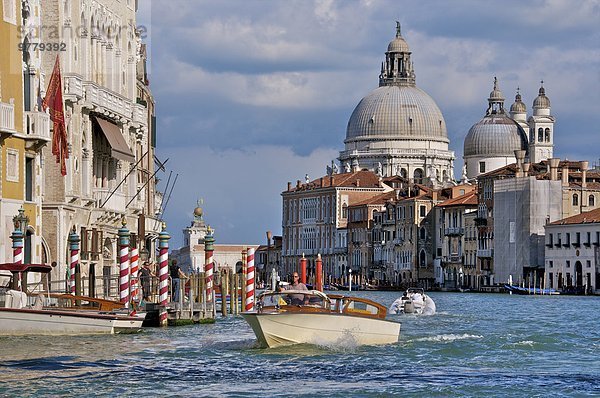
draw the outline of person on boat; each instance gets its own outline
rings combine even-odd
[[[304,283],[300,282],[299,276],[297,272],[294,272],[292,277],[293,281],[289,284],[280,288],[282,290],[308,291],[307,287]],[[308,296],[303,294],[290,294],[289,296],[291,300],[291,305],[297,305],[308,304]]]
[[[172,286],[171,284],[172,289],[171,296],[173,302],[179,302],[180,294],[180,282],[181,278],[187,278],[187,275],[181,271],[180,267],[177,264],[177,260],[173,259],[170,268],[170,275],[172,282]]]
[[[150,265],[148,261],[145,261],[140,271],[140,280],[142,289],[143,299],[145,301],[149,301],[150,293],[151,293],[150,282],[151,277],[155,275],[150,268]]]

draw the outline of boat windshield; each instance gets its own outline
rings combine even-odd
[[[286,291],[265,293],[259,297],[259,303],[261,303],[263,307],[273,307],[296,306],[308,306],[320,308],[329,308],[329,299],[323,294],[319,294],[318,292],[310,291],[304,291],[288,290]]]

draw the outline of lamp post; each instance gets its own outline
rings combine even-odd
[[[272,237],[272,232],[270,231],[266,231],[267,243],[267,253],[265,263],[265,272],[268,272],[270,263],[270,244]],[[271,287],[274,289],[274,286]]]

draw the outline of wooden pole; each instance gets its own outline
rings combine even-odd
[[[222,316],[225,317],[227,316],[227,302],[226,297],[227,299],[228,281],[228,276],[227,271],[225,268],[221,273],[221,307]]]
[[[233,270],[229,276],[228,283],[230,290],[230,314],[235,314],[236,299],[235,278],[236,274]]]

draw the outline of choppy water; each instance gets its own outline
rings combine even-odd
[[[220,318],[216,324],[164,329],[149,329],[138,335],[106,336],[0,338],[0,395],[5,396],[243,396],[433,396],[600,396],[600,298],[481,294],[431,293],[439,312],[433,316],[404,316],[400,342],[395,345],[376,347],[354,347],[350,343],[329,347],[304,345],[273,349],[256,349],[254,335],[241,317]],[[389,306],[399,295],[392,292],[357,292]]]

